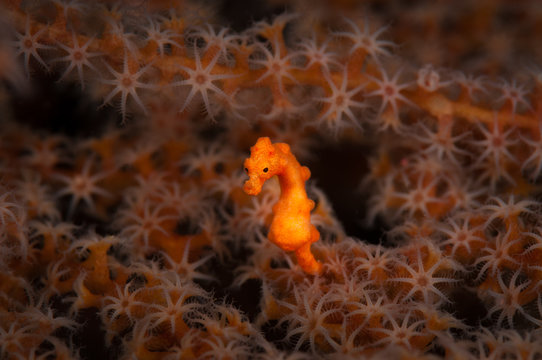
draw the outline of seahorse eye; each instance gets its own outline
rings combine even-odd
[[[245,166],[244,170],[248,175],[248,167],[247,169]]]
[[[268,172],[268,168],[267,167],[263,169],[263,172],[266,173]]]

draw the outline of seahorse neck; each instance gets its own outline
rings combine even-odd
[[[289,159],[281,172],[277,174],[279,181],[281,189],[281,194],[280,199],[285,200],[289,197],[297,193],[297,196],[302,195],[306,196],[304,181],[301,174],[301,167],[297,161],[292,162],[292,159],[287,158]]]

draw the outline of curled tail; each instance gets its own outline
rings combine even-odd
[[[307,242],[302,246],[295,251],[295,253],[298,263],[305,272],[312,274],[317,274],[321,273],[322,269],[322,264],[317,261],[314,257],[311,251],[311,242]]]

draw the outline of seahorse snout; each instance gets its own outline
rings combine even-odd
[[[251,177],[244,183],[243,188],[244,192],[248,194],[249,195],[258,195],[261,191],[261,189],[263,185],[263,183],[259,178],[255,177]]]

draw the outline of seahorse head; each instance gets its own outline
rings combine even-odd
[[[257,141],[255,145],[251,147],[251,156],[245,160],[244,164],[245,172],[248,174],[249,178],[244,184],[243,189],[248,195],[256,195],[260,193],[263,185],[267,180],[281,171],[283,164],[283,162],[279,153],[268,137],[260,137]]]

